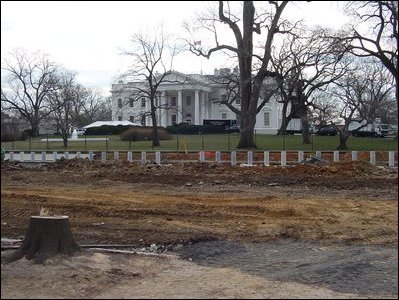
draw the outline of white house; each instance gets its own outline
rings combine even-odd
[[[215,69],[215,75],[184,74],[173,70],[167,77],[167,81],[160,84],[158,89],[159,95],[156,100],[158,125],[166,127],[178,123],[185,122],[197,125],[202,125],[204,119],[234,119],[239,123],[239,119],[236,114],[225,105],[218,102],[227,97],[227,88],[216,83],[214,78],[224,72],[230,72],[230,69]],[[152,124],[151,117],[149,116],[150,106],[149,100],[145,97],[137,96],[137,88],[145,89],[146,82],[129,82],[125,83],[121,82],[112,85],[112,121],[119,121],[127,120],[131,122],[149,126]],[[281,122],[282,106],[273,96],[257,116],[255,128],[257,133],[275,134],[280,126]],[[240,99],[237,99],[233,105],[239,109],[240,107]]]

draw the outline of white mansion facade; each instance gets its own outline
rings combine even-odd
[[[178,123],[185,122],[197,125],[202,125],[204,119],[231,119],[239,121],[235,113],[219,101],[227,97],[227,91],[219,85],[212,83],[211,77],[219,74],[219,72],[229,72],[229,69],[215,70],[215,75],[204,75],[192,74],[188,75],[173,71],[167,76],[167,80],[161,83],[158,88],[159,95],[156,100],[157,110],[157,118],[158,126],[166,127]],[[145,82],[121,82],[112,85],[112,121],[130,121],[134,123],[139,123],[143,125],[151,126],[150,105],[148,98],[139,96],[133,96],[137,89],[145,89]],[[257,133],[275,134],[280,126],[282,115],[282,105],[276,101],[274,95],[257,116],[255,128]],[[240,109],[240,102],[238,98],[233,104],[236,108]]]

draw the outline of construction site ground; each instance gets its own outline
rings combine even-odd
[[[80,245],[122,244],[143,252],[166,254],[171,256],[150,256],[104,253],[85,248],[74,257],[49,259],[43,266],[24,259],[7,264],[2,263],[1,286],[2,298],[160,298],[398,298],[398,167],[374,166],[364,161],[343,161],[324,165],[300,164],[285,167],[277,166],[232,166],[226,163],[180,163],[156,165],[113,161],[104,162],[73,159],[44,164],[16,163],[4,162],[1,169],[1,238],[23,239],[31,215],[39,215],[41,208],[47,209],[51,215],[69,215],[73,236]],[[10,251],[2,251],[3,258]]]

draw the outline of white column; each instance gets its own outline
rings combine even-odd
[[[177,122],[178,124],[182,122],[182,92],[180,89],[178,92],[178,97],[177,101],[178,99],[177,108]]]
[[[201,99],[200,103],[201,107],[200,124],[202,125],[203,123],[203,119],[206,119],[206,110],[207,110],[205,98],[205,91],[202,91],[201,95]]]
[[[207,97],[207,92],[203,91],[203,112],[202,119],[207,119],[208,117],[209,112],[208,111],[208,103],[207,99],[206,95]]]
[[[163,109],[166,105],[165,97],[166,93],[167,92],[163,91],[162,92],[160,100],[160,107],[162,108],[159,108],[160,116],[160,126],[167,126],[166,121],[166,111],[167,110]]]
[[[213,115],[214,108],[215,106],[214,102],[210,101],[209,98],[209,93],[207,93],[209,104],[209,113],[208,118],[211,119],[212,119]]]
[[[151,110],[150,98],[146,98],[146,113],[149,114],[150,114]],[[152,122],[151,115],[147,115],[146,120],[146,126],[151,126],[152,124]]]
[[[200,115],[200,109],[199,94],[199,90],[195,90],[195,99],[194,106],[195,116],[195,120],[194,124],[196,125],[200,125],[200,119],[199,121]]]

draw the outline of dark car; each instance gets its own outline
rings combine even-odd
[[[322,127],[315,133],[318,135],[332,136],[336,136],[338,133],[338,129],[335,127]]]

